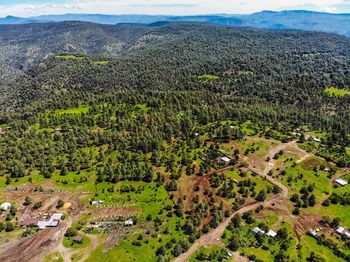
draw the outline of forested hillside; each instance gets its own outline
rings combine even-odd
[[[101,96],[124,90],[139,92],[154,92],[161,91],[164,97],[180,90],[185,97],[188,91],[207,92],[218,98],[214,103],[220,105],[222,109],[232,106],[232,116],[247,110],[247,117],[255,117],[247,108],[251,107],[258,111],[255,115],[271,122],[285,120],[296,125],[310,124],[317,128],[330,129],[346,132],[349,127],[349,96],[335,97],[324,93],[327,87],[346,89],[350,84],[350,40],[345,37],[322,33],[310,33],[295,31],[280,32],[226,27],[203,24],[184,23],[166,24],[155,26],[142,26],[126,25],[108,26],[77,22],[28,25],[23,30],[16,26],[1,27],[2,32],[9,31],[1,40],[3,50],[13,47],[21,48],[20,57],[16,57],[11,60],[14,70],[27,67],[15,81],[3,89],[2,102],[2,110],[6,111],[18,109],[37,101],[45,102],[52,107],[69,106],[74,101]],[[27,54],[31,50],[36,50],[37,54],[34,59]],[[71,56],[61,54],[76,54]],[[2,52],[9,56],[9,52]]]

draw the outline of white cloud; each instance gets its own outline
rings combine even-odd
[[[151,2],[143,0],[73,0],[68,3],[59,2],[47,4],[25,4],[3,5],[0,9],[0,16],[13,15],[26,17],[47,14],[78,13],[92,13],[115,14],[162,14],[183,15],[198,14],[221,13],[232,13],[236,14],[243,13],[250,13],[265,10],[276,10],[293,9],[303,7],[308,7],[308,9],[321,11],[336,12],[340,11],[334,6],[340,6],[350,2],[347,0],[282,0],[278,1],[274,0],[184,0],[167,1],[163,0],[156,0]]]

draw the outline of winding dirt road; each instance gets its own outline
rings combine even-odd
[[[265,178],[271,183],[276,186],[280,188],[281,192],[273,197],[262,202],[258,202],[254,203],[244,206],[239,210],[233,213],[216,228],[206,234],[201,236],[189,249],[188,251],[182,254],[175,259],[174,262],[183,262],[185,261],[202,246],[217,245],[221,245],[220,239],[231,220],[236,214],[241,214],[250,211],[255,210],[258,206],[262,205],[266,208],[271,207],[277,203],[283,204],[283,203],[288,197],[288,189],[283,184],[271,177],[267,175],[269,171],[273,169],[276,163],[276,160],[272,158],[276,153],[289,147],[294,147],[299,149],[296,144],[296,140],[288,143],[283,143],[274,148],[269,151],[266,157],[271,157],[266,167],[263,171],[250,165],[248,168],[260,176]]]

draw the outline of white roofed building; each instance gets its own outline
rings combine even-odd
[[[273,238],[277,236],[277,233],[271,230],[269,230],[266,234],[267,236],[272,237],[273,237]]]
[[[335,182],[339,185],[344,186],[348,184],[348,181],[345,180],[341,178],[337,178],[336,180],[335,178]]]
[[[8,202],[5,202],[0,205],[0,209],[4,211],[10,210],[10,209],[12,206],[12,204]]]
[[[133,226],[134,225],[134,221],[132,219],[128,219],[130,220],[126,220],[124,223],[124,226]]]
[[[226,157],[221,157],[221,159],[220,160],[225,163],[227,164],[230,163],[231,159],[225,156]]]
[[[257,234],[265,234],[265,231],[264,231],[258,227],[255,227],[253,230],[254,233]]]

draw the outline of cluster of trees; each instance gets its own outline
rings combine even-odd
[[[276,186],[272,187],[268,187],[258,192],[256,190],[257,182],[255,182],[250,178],[239,181],[238,183],[233,179],[221,174],[214,173],[209,179],[211,187],[215,189],[217,188],[216,195],[221,197],[230,199],[234,199],[233,204],[233,209],[236,210],[245,203],[245,200],[250,197],[254,198],[258,201],[263,201],[266,199],[267,195],[272,193],[275,194],[279,193],[280,189]],[[246,176],[246,173],[241,171],[241,176]]]
[[[332,193],[331,196],[322,203],[325,206],[329,206],[331,204],[349,205],[350,205],[350,193],[346,192],[342,193],[344,194]]]
[[[292,195],[290,199],[295,205],[295,209],[293,210],[293,214],[298,215],[299,215],[300,211],[299,209],[302,208],[306,208],[310,206],[312,207],[316,205],[316,196],[312,193],[314,192],[314,188],[313,185],[309,185],[308,187],[302,187],[299,192],[300,192],[300,194],[296,193]]]

